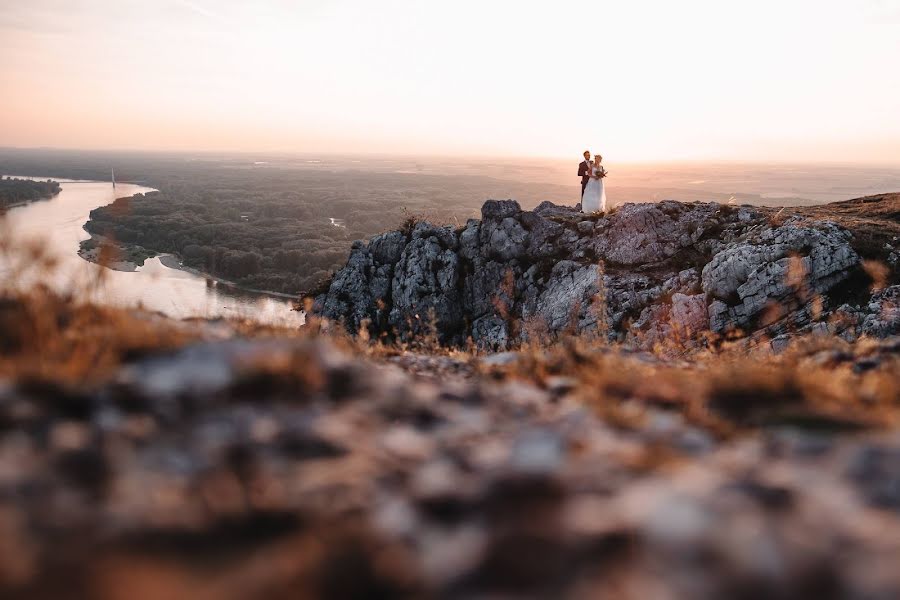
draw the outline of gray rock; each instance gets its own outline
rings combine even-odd
[[[623,265],[635,265],[658,262],[670,258],[680,250],[699,240],[713,212],[713,205],[688,205],[670,201],[655,204],[625,204],[609,218],[609,224],[604,236],[597,238],[596,252],[610,262]]]
[[[783,353],[790,345],[791,338],[787,335],[781,335],[771,340],[770,345],[773,352],[777,354]]]
[[[720,302],[710,306],[710,326],[715,331],[723,331],[729,327],[744,327],[770,303],[794,303],[813,294],[822,294],[847,277],[851,268],[859,264],[859,258],[850,245],[844,231],[832,223],[819,223],[800,226],[795,222],[774,229],[767,228],[746,240],[730,244],[715,256],[702,270],[702,289]]]
[[[875,337],[885,337],[900,333],[900,285],[895,285],[875,292],[870,300],[860,328],[862,334]]]
[[[316,301],[316,311],[326,318],[343,321],[350,331],[357,331],[364,320],[374,318],[376,306],[376,293],[382,293],[384,298],[389,296],[384,280],[387,274],[382,271],[378,273],[379,281],[375,283],[372,279],[374,267],[370,251],[361,245],[354,245],[346,266],[335,274],[327,293]]]
[[[584,334],[605,331],[611,340],[637,330],[649,341],[675,335],[691,337],[706,329],[721,333],[732,329],[750,332],[769,305],[781,306],[782,319],[765,325],[770,336],[826,328],[849,338],[862,334],[883,336],[898,332],[897,286],[875,295],[865,307],[828,308],[830,292],[859,266],[859,258],[850,245],[849,232],[832,223],[792,217],[779,226],[770,225],[762,209],[667,201],[653,204],[625,204],[595,222],[574,209],[544,202],[533,211],[522,211],[517,201],[492,199],[483,205],[482,220],[470,220],[460,232],[421,221],[408,236],[396,231],[375,237],[367,246],[355,243],[346,266],[336,274],[328,292],[316,300],[315,310],[327,318],[344,320],[352,332],[368,321],[374,333],[391,332],[410,333],[411,323],[423,323],[433,310],[440,339],[461,341],[470,337],[485,348],[500,348],[524,339],[530,323],[542,326],[551,337],[571,328]],[[827,310],[821,316],[811,303],[818,296]]]
[[[417,334],[428,331],[433,322],[442,341],[454,341],[463,331],[463,312],[459,290],[460,258],[453,248],[442,246],[442,238],[434,234],[426,237],[416,237],[407,244],[396,267],[391,289],[392,308],[389,319],[390,325],[403,334]]]
[[[476,220],[469,220],[465,228],[460,234],[459,240],[460,250],[460,255],[465,259],[470,261],[475,259],[475,257],[480,256],[479,245],[479,232],[480,222]]]
[[[589,234],[593,232],[594,228],[594,222],[590,221],[580,221],[577,225],[578,232],[583,235]]]
[[[506,348],[510,340],[510,337],[506,321],[500,317],[495,315],[486,315],[476,320],[472,326],[471,336],[481,349],[495,350]]]
[[[454,232],[449,226],[439,227],[423,221],[416,224],[411,235],[413,240],[422,239],[432,239],[445,248],[455,250],[458,245],[458,241]]]
[[[490,260],[486,261],[478,257],[473,262],[471,271],[465,279],[463,289],[464,293],[463,300],[468,313],[472,318],[476,319],[489,314],[495,314],[502,307],[511,308],[514,300],[508,296],[508,290],[504,290],[507,281],[516,281],[520,275],[518,268],[512,265]]]
[[[507,261],[521,257],[525,254],[528,235],[523,226],[515,219],[511,217],[504,217],[499,220],[491,220],[483,222],[479,230],[480,252],[484,257],[501,261]]]
[[[522,212],[519,204],[514,200],[487,200],[482,207],[482,221],[493,220],[500,220],[509,217],[513,217],[518,215]]]
[[[866,500],[873,505],[893,510],[900,513],[900,448],[896,447],[879,445],[872,445],[861,448],[851,460],[848,474],[850,478],[856,482]]]
[[[674,328],[685,335],[689,336],[708,328],[708,313],[706,299],[706,294],[686,295],[679,293],[675,293],[672,298],[671,321]]]
[[[406,236],[401,231],[392,231],[377,236],[372,239],[369,244],[368,249],[372,256],[374,264],[379,265],[393,265],[397,263],[401,256],[407,242]]]
[[[562,225],[538,215],[537,212],[523,213],[520,221],[527,230],[529,235],[527,249],[527,255],[533,259],[538,259],[550,257],[556,255],[560,250],[557,240],[567,230]]]
[[[597,321],[596,316],[591,319],[590,311],[594,308],[592,300],[599,290],[599,271],[595,265],[580,265],[576,262],[563,260],[553,265],[545,285],[541,289],[536,286],[529,288],[523,301],[522,310],[522,320],[537,319],[551,331],[561,331],[571,326],[582,329]]]
[[[537,474],[551,474],[558,469],[564,458],[562,440],[558,434],[552,431],[543,429],[536,429],[522,433],[515,441],[511,457],[511,466],[515,471]]]
[[[534,214],[546,217],[554,216],[565,217],[582,216],[580,209],[580,204],[575,207],[571,207],[554,204],[552,201],[544,201],[537,206],[533,212]]]

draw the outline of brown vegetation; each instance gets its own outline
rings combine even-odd
[[[853,235],[852,245],[862,258],[873,261],[886,262],[892,248],[896,249],[900,240],[900,193],[888,193],[821,205],[789,208],[786,212],[820,219],[833,221],[849,230]],[[900,273],[894,273],[894,282],[899,281]]]

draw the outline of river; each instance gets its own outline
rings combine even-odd
[[[63,186],[61,192],[52,199],[15,207],[7,212],[0,235],[12,241],[13,251],[6,255],[0,252],[0,277],[5,285],[26,287],[40,282],[62,293],[73,293],[79,298],[103,304],[127,307],[141,307],[176,318],[203,317],[249,318],[267,324],[293,326],[303,324],[303,315],[293,310],[289,299],[264,294],[247,292],[198,274],[168,267],[157,257],[146,260],[143,266],[132,272],[112,270],[84,260],[77,254],[80,242],[90,237],[83,227],[92,209],[109,204],[117,198],[155,191],[151,188],[119,182],[114,189],[110,182],[78,181],[53,178]],[[38,268],[25,249],[36,244],[55,260],[54,268]]]

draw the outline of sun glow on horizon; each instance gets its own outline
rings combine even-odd
[[[834,0],[763,1],[737,4],[711,0],[545,3],[465,0],[437,4],[403,0],[322,2],[275,0],[251,3],[203,0],[86,0],[76,3],[54,0],[0,1],[0,85],[5,90],[0,115],[0,145],[179,150],[426,153],[523,156],[578,156],[587,145],[621,161],[716,159],[900,162],[900,1],[864,0],[851,4]]]

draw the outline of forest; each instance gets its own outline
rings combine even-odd
[[[4,212],[7,208],[24,203],[51,198],[60,192],[60,183],[51,180],[41,181],[8,177],[0,177],[0,213]]]
[[[86,225],[89,232],[163,253],[177,254],[186,265],[250,288],[293,294],[301,293],[313,287],[345,259],[350,244],[347,230],[329,225],[328,219],[316,218],[315,211],[289,201],[277,202],[274,197],[258,198],[247,197],[244,192],[218,192],[213,202],[201,194],[195,198],[159,192],[119,199],[111,205],[95,209]]]

